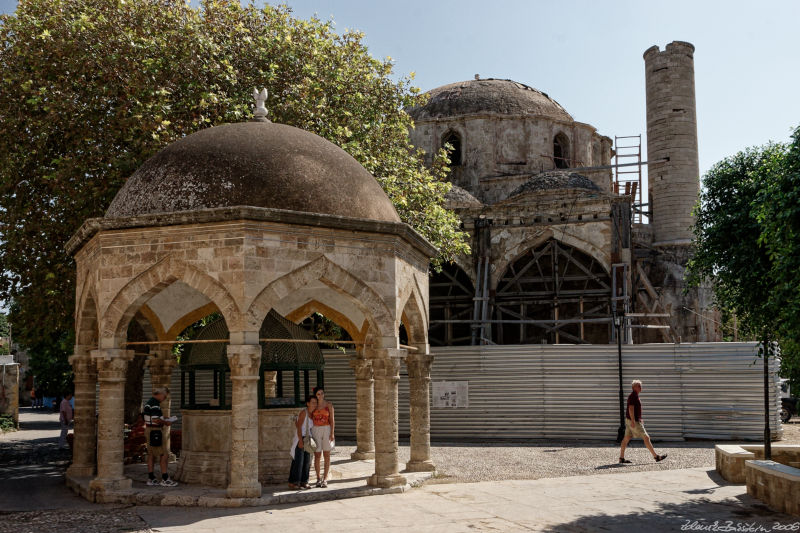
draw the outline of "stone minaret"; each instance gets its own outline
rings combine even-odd
[[[692,236],[690,227],[693,223],[691,212],[696,202],[699,189],[699,167],[693,54],[694,46],[688,42],[674,41],[666,46],[662,53],[656,45],[644,52],[646,75],[647,155],[649,161],[670,159],[666,162],[649,164],[648,171],[650,212],[655,244],[679,245],[689,243]]]
[[[667,45],[663,52],[656,45],[644,52],[646,75],[647,152],[648,168],[650,224],[655,255],[643,263],[650,281],[659,294],[660,312],[670,313],[671,334],[682,342],[721,341],[718,311],[714,308],[711,287],[705,285],[688,289],[685,280],[685,270],[691,255],[692,226],[694,222],[691,213],[697,201],[700,183],[698,153],[694,70],[694,46],[686,42],[675,41]],[[661,342],[661,339],[644,336],[645,340]]]

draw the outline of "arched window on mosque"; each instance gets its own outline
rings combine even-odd
[[[443,136],[442,147],[446,149],[448,153],[451,167],[462,165],[462,144],[460,136],[455,131],[450,131]],[[449,148],[445,145],[450,145]]]
[[[553,143],[553,157],[555,168],[560,169],[569,168],[570,155],[569,152],[569,139],[562,133],[558,133],[555,137]]]

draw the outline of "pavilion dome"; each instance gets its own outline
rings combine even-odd
[[[351,156],[339,147],[317,135],[288,125],[256,121],[211,127],[185,137],[167,146],[144,163],[127,181],[116,196],[105,214],[106,219],[240,206],[277,209],[398,223],[400,219],[392,203],[375,178]]]
[[[428,92],[429,100],[425,105],[410,109],[409,113],[415,121],[446,118],[467,115],[496,114],[514,116],[535,116],[572,122],[573,118],[563,107],[545,93],[524,84],[512,80],[488,78],[453,83],[436,88]]]

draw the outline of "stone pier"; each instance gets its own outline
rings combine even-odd
[[[351,458],[357,460],[375,459],[374,420],[374,385],[372,365],[370,360],[363,357],[356,357],[349,362],[355,373],[356,389],[356,434],[357,446],[356,451],[351,454]]]
[[[232,391],[231,430],[230,484],[227,490],[228,498],[256,498],[261,496],[261,485],[258,480],[258,413],[257,388],[262,349],[259,344],[233,344],[226,347],[231,371]]]
[[[97,427],[97,476],[90,484],[90,490],[95,494],[104,492],[130,488],[131,480],[125,477],[123,471],[124,443],[123,439],[124,417],[124,393],[127,364],[134,356],[133,350],[113,349],[99,349],[91,351],[91,356],[96,365],[100,391],[99,413]],[[95,501],[103,501],[101,494]]]
[[[405,484],[407,479],[399,474],[398,455],[398,391],[400,360],[406,350],[390,349],[372,350],[371,355],[374,381],[375,474],[368,479],[368,485],[385,488]]]
[[[81,477],[86,477],[94,475],[96,467],[97,435],[96,398],[97,374],[95,363],[89,355],[88,349],[81,347],[76,347],[75,354],[69,358],[74,374],[74,419],[73,458],[72,463],[67,470],[68,476]]]
[[[435,466],[431,458],[430,445],[430,371],[434,356],[424,353],[411,353],[406,359],[409,381],[410,403],[410,460],[405,467],[408,472],[435,471]]]

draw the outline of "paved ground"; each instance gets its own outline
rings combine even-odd
[[[665,463],[654,464],[640,444],[627,454],[636,464],[619,468],[614,461],[617,449],[613,443],[543,443],[532,446],[433,446],[433,456],[443,474],[434,482],[402,494],[246,509],[218,509],[98,506],[76,497],[64,488],[61,476],[69,455],[57,450],[58,416],[22,410],[22,431],[0,435],[0,533],[99,532],[211,532],[232,529],[238,531],[368,531],[383,529],[390,531],[584,531],[652,531],[711,530],[715,521],[759,525],[766,531],[776,531],[775,522],[794,531],[800,529],[800,518],[776,514],[748,496],[743,486],[726,484],[713,470],[713,447],[708,443],[656,444],[657,450],[671,454]],[[800,443],[800,424],[785,425],[785,441]],[[343,446],[338,449],[343,458],[350,448]],[[409,448],[403,447],[400,454],[405,457]]]

